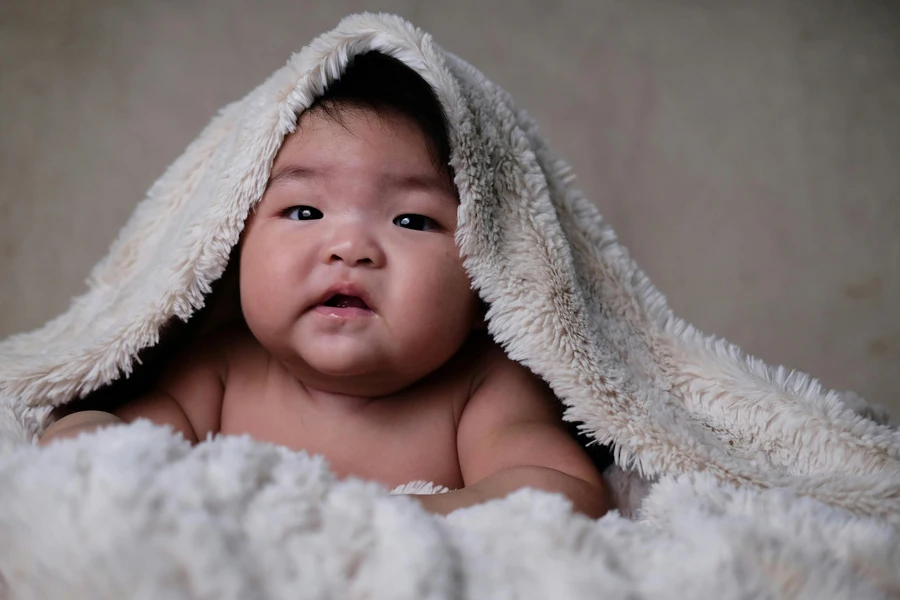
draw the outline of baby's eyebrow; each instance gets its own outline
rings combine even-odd
[[[288,165],[276,169],[270,177],[269,184],[282,180],[311,180],[321,179],[325,176],[322,171],[309,167],[297,165]]]
[[[386,174],[383,178],[385,187],[392,189],[421,191],[453,191],[453,187],[448,178],[437,173],[433,174]]]

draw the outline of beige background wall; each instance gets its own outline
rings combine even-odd
[[[832,2],[828,0],[738,1],[617,0],[316,2],[295,0],[223,1],[6,0],[0,4],[0,337],[37,326],[63,309],[149,185],[199,131],[218,107],[246,93],[316,34],[333,26],[342,15],[365,9],[395,11],[433,33],[440,44],[466,58],[507,89],[539,122],[556,149],[573,164],[583,189],[599,203],[627,246],[677,311],[703,329],[731,339],[767,361],[811,372],[829,386],[854,389],[900,414],[900,5],[887,1]]]

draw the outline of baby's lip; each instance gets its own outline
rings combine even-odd
[[[357,298],[365,304],[365,308],[374,313],[375,309],[373,305],[370,297],[366,290],[357,284],[340,282],[331,286],[322,294],[318,298],[313,304],[312,307],[325,305],[330,300],[338,296]]]

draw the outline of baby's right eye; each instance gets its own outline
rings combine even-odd
[[[315,208],[308,206],[296,206],[288,208],[284,211],[284,215],[288,218],[294,220],[314,220],[323,218],[322,212]]]

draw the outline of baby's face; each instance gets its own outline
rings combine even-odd
[[[305,384],[325,391],[358,395],[383,395],[402,389],[441,366],[461,347],[475,322],[478,306],[454,241],[458,202],[449,176],[434,165],[423,134],[413,119],[397,114],[382,115],[367,109],[352,108],[343,113],[343,125],[315,112],[302,114],[297,132],[287,137],[275,160],[268,188],[246,225],[241,250],[240,281],[242,308],[249,328],[263,346]]]

